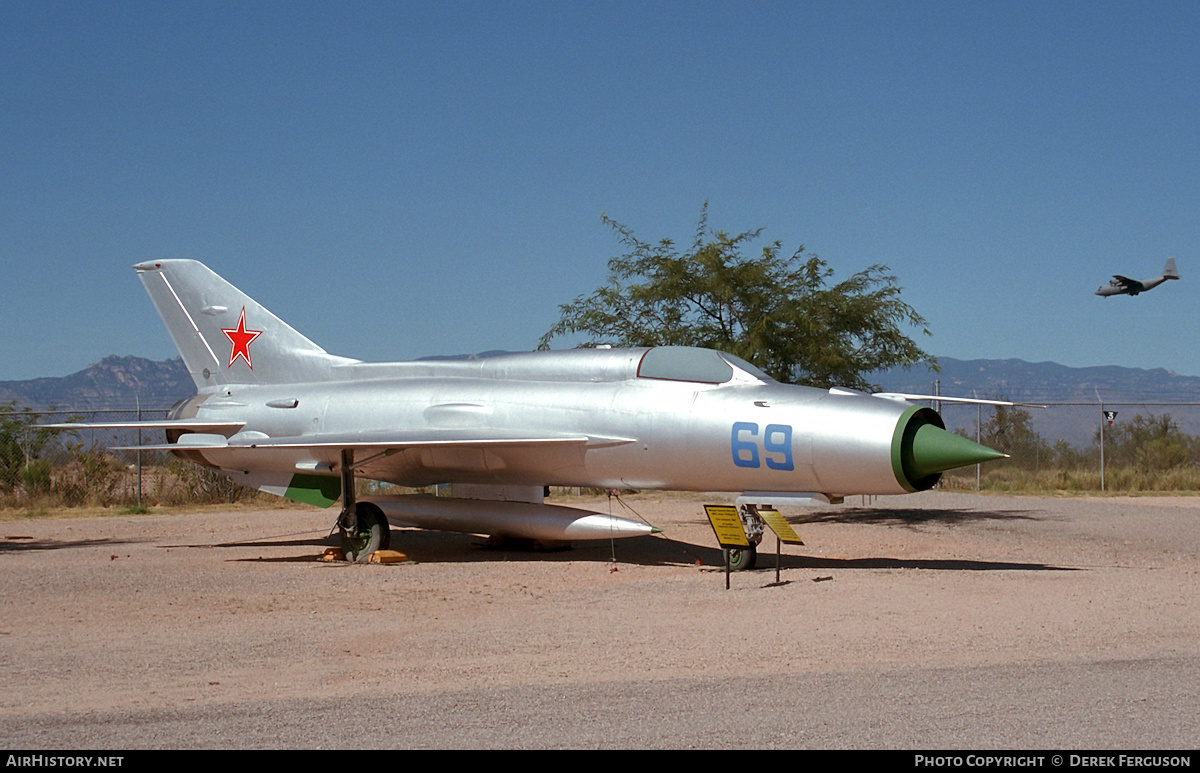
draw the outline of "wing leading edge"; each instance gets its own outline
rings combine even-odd
[[[449,430],[437,431],[386,433],[341,433],[288,437],[270,437],[258,432],[242,432],[229,437],[217,433],[197,432],[180,436],[178,442],[125,447],[121,450],[155,450],[202,456],[208,463],[228,471],[251,470],[322,477],[339,475],[342,451],[352,451],[354,474],[405,486],[422,486],[450,482],[492,483],[501,480],[530,485],[555,485],[557,479],[569,479],[584,466],[584,456],[588,451],[634,443],[632,438],[574,434],[569,435],[537,436],[505,431]]]
[[[91,423],[64,423],[45,425],[46,428],[64,430],[111,430],[135,429],[156,430],[175,430],[199,433],[235,433],[246,425],[243,421],[205,421],[185,419],[180,420],[146,421]]]

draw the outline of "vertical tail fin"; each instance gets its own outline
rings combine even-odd
[[[188,260],[163,260],[140,263],[134,267],[182,357],[198,389],[228,384],[265,384],[324,380],[329,377],[331,366],[354,361],[329,354],[201,263]]]
[[[1179,276],[1174,258],[1171,257],[1167,259],[1163,272],[1164,279],[1179,279]]]

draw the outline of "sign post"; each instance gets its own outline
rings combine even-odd
[[[705,505],[705,511],[724,556],[725,560],[725,583],[727,591],[730,586],[730,560],[729,549],[749,549],[750,544],[746,536],[736,507],[729,505]]]
[[[804,544],[799,536],[786,521],[778,511],[771,508],[765,508],[758,511],[759,515],[775,535],[777,539],[776,562],[776,584],[780,582],[781,557],[780,553],[781,543],[800,545]]]

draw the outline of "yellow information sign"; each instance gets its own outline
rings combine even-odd
[[[759,509],[758,514],[765,523],[775,534],[781,542],[788,544],[804,545],[803,541],[782,516],[779,512],[773,509]]]
[[[758,510],[758,514],[763,521],[775,534],[778,540],[776,544],[776,583],[780,582],[780,543],[800,545],[804,544],[798,535],[786,521],[779,512],[770,507],[765,507]]]
[[[720,546],[725,549],[750,547],[747,539],[736,507],[727,505],[704,505],[705,511]]]

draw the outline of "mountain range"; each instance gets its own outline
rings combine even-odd
[[[159,362],[132,356],[110,355],[80,371],[63,377],[48,377],[19,381],[0,381],[0,406],[15,400],[18,407],[41,409],[59,408],[76,410],[133,409],[139,404],[142,409],[165,409],[181,399],[196,394],[196,388],[180,357]]]
[[[926,367],[894,368],[874,374],[870,378],[882,391],[931,394],[937,380],[942,395],[963,397],[1004,398],[1025,402],[1099,402],[1098,397],[1107,403],[1130,402],[1155,403],[1200,402],[1200,377],[1179,375],[1164,369],[1141,369],[1118,366],[1070,367],[1051,362],[1031,363],[1016,359],[994,360],[983,359],[965,360],[939,357],[940,374]],[[110,355],[81,371],[64,377],[50,377],[19,381],[0,381],[0,405],[16,400],[18,406],[45,409],[52,406],[73,410],[133,409],[139,401],[142,409],[162,409],[195,393],[195,387],[180,358],[156,361],[130,356]]]
[[[1069,367],[1052,362],[1032,363],[1017,359],[992,360],[986,359],[959,360],[947,357],[939,357],[940,374],[926,367],[894,368],[874,374],[869,379],[884,391],[930,394],[936,380],[940,388],[939,394],[948,396],[1008,399],[1020,402],[1050,403],[1059,402],[1107,403],[1130,402],[1159,403],[1200,402],[1200,377],[1180,375],[1165,369],[1143,369],[1118,366]]]

